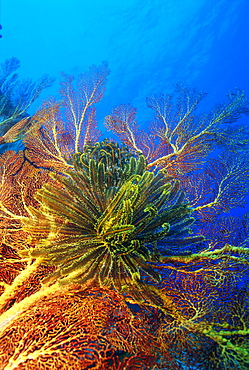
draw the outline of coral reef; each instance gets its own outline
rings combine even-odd
[[[179,84],[175,95],[152,96],[147,101],[155,116],[147,133],[141,130],[135,121],[136,110],[129,105],[117,106],[105,120],[105,124],[121,139],[120,145],[111,140],[98,141],[99,133],[95,116],[95,105],[103,97],[108,73],[107,64],[98,66],[92,66],[75,81],[72,77],[64,75],[61,87],[62,101],[46,101],[33,117],[25,117],[27,108],[48,81],[32,85],[30,97],[22,102],[23,110],[14,101],[3,87],[1,91],[3,134],[8,142],[23,138],[23,151],[8,151],[0,156],[0,229],[1,233],[0,284],[0,369],[104,369],[108,370],[141,369],[247,369],[249,365],[249,342],[248,280],[249,260],[248,235],[249,223],[248,213],[241,218],[224,214],[245,204],[249,186],[248,129],[235,124],[241,114],[248,113],[248,101],[243,91],[228,94],[228,103],[217,105],[210,114],[197,114],[196,109],[206,94]],[[10,86],[10,76],[16,69],[19,63],[14,59],[5,63],[1,86]],[[11,125],[7,127],[5,121],[10,118]],[[224,151],[216,158],[217,149]]]

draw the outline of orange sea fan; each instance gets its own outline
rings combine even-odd
[[[157,356],[155,349],[157,339],[152,330],[152,323],[142,313],[134,315],[124,303],[119,295],[112,291],[95,288],[84,290],[74,287],[72,293],[68,292],[63,294],[63,290],[46,299],[42,299],[25,311],[18,319],[14,320],[11,325],[0,338],[0,361],[2,368],[9,368],[13,367],[30,370],[45,369],[84,369],[89,368],[97,370],[107,369],[116,369],[118,355],[122,354],[118,369],[125,369],[122,364],[137,363],[141,355],[141,363],[145,363],[143,368],[149,370],[156,361]],[[133,361],[128,361],[129,357],[134,357]]]

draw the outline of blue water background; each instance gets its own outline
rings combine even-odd
[[[219,102],[225,101],[226,93],[236,87],[246,90],[249,97],[249,0],[34,0],[1,0],[1,9],[2,39],[0,39],[0,62],[15,55],[21,62],[20,76],[36,79],[45,74],[58,77],[58,72],[63,71],[74,76],[84,71],[92,64],[99,64],[104,60],[108,61],[111,72],[106,93],[102,102],[98,104],[98,120],[101,129],[104,118],[114,106],[124,103],[130,103],[138,108],[138,122],[142,127],[146,127],[153,113],[146,107],[145,98],[155,93],[166,93],[172,91],[172,85],[178,82],[184,82],[209,93],[201,105],[204,112]],[[35,103],[28,113],[34,113],[43,99],[51,95],[58,96],[58,79],[54,86],[43,92],[40,100]],[[240,123],[249,124],[249,117],[242,117]],[[111,135],[104,131],[104,136]]]

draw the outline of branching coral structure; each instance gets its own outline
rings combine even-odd
[[[156,113],[148,131],[140,130],[135,119],[136,110],[129,105],[122,105],[114,109],[104,122],[123,141],[119,144],[109,139],[99,141],[95,106],[103,96],[109,71],[106,64],[91,67],[77,79],[64,75],[61,87],[62,101],[49,100],[31,117],[25,117],[21,107],[27,107],[46,84],[33,85],[30,98],[17,105],[16,117],[12,111],[14,100],[7,93],[10,77],[19,65],[15,59],[5,64],[1,101],[3,114],[11,110],[11,126],[3,131],[4,140],[10,142],[23,138],[23,148],[20,152],[8,151],[0,156],[0,370],[81,369],[107,370],[218,369],[249,369],[249,317],[248,302],[249,250],[248,240],[249,218],[247,213],[242,217],[226,216],[226,212],[244,205],[249,186],[249,174],[247,128],[233,124],[242,114],[248,112],[248,102],[243,91],[229,94],[228,102],[218,106],[209,114],[196,114],[196,109],[205,94],[183,85],[177,85],[177,99],[172,94],[148,98],[147,104]],[[223,152],[219,158],[206,159],[211,155],[215,156],[213,149],[222,148]]]

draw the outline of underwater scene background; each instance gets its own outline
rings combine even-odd
[[[248,27],[249,2],[245,0],[153,0],[75,0],[34,1],[0,0],[0,207],[0,370],[61,369],[129,370],[142,369],[210,370],[249,369],[249,313],[248,309],[249,225],[248,192],[249,188]]]

